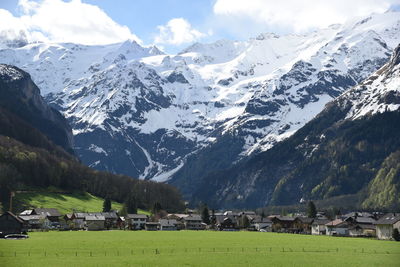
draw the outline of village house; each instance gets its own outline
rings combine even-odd
[[[346,221],[341,220],[343,219],[336,219],[332,221],[331,221],[326,224],[326,235],[335,236],[347,236],[349,233],[349,223]]]
[[[71,220],[73,224],[73,229],[84,229],[85,225],[85,216],[90,215],[86,213],[76,212],[77,213],[73,213],[71,217]]]
[[[229,217],[224,217],[222,221],[217,221],[217,226],[220,231],[233,231],[238,229],[237,225],[234,220],[233,218]]]
[[[166,218],[171,220],[172,219],[177,221],[176,228],[177,226],[177,230],[184,230],[185,228],[185,223],[184,218],[191,216],[192,212],[191,214],[168,214]]]
[[[143,214],[128,214],[125,218],[125,219],[127,222],[128,228],[131,230],[141,230],[145,229],[145,225],[148,220],[148,216]]]
[[[121,216],[119,216],[117,220],[117,228],[120,229],[120,230],[125,229],[126,225],[126,221],[125,217]]]
[[[255,230],[254,220],[258,217],[255,212],[251,211],[239,212],[240,216],[238,219],[238,225],[240,228],[244,228],[251,229]],[[246,222],[248,222],[248,225],[246,225]]]
[[[46,217],[50,222],[54,223],[58,223],[60,218],[62,215],[57,209],[53,208],[35,208],[34,210],[33,208],[31,215],[41,215]]]
[[[173,231],[177,230],[177,221],[172,219],[160,219],[159,222],[160,226],[160,230],[163,231]]]
[[[29,229],[50,229],[52,224],[51,222],[45,215],[41,214],[39,215],[20,215],[19,217],[24,223],[26,228]]]
[[[256,216],[251,222],[251,226],[254,227],[255,230],[260,231],[260,230],[271,231],[272,229],[272,221],[268,218],[263,218],[260,216]]]
[[[206,224],[203,223],[200,215],[191,215],[183,218],[184,225],[186,230],[203,230],[206,228]]]
[[[297,231],[297,229],[295,226],[295,222],[296,218],[295,217],[285,216],[272,216],[274,217],[270,218],[272,222],[272,230],[275,232],[280,232],[293,233]]]
[[[358,237],[371,237],[376,236],[376,229],[375,225],[355,224],[357,225],[350,225],[349,228],[349,236]]]
[[[105,224],[106,220],[104,215],[95,214],[91,215],[87,214],[89,215],[85,215],[84,219],[85,223],[85,229],[89,231],[98,230],[104,230],[105,228]]]
[[[389,240],[391,240],[393,235],[393,230],[397,228],[400,232],[400,213],[388,213],[383,216],[375,223],[376,227],[376,235],[378,239]]]
[[[330,222],[330,220],[326,219],[315,219],[312,224],[311,227],[311,234],[314,235],[326,235],[326,224]]]
[[[0,216],[0,237],[3,237],[9,234],[19,234],[26,231],[24,227],[24,223],[21,219],[16,216],[11,212],[8,211],[6,212]]]
[[[365,217],[359,216],[359,213],[356,213],[354,217],[349,217],[343,220],[349,223],[349,236],[368,236],[373,237],[371,236],[376,236],[376,228],[375,224],[376,220],[372,217]]]
[[[108,229],[113,228],[117,228],[117,224],[119,217],[117,213],[118,212],[112,211],[108,212],[93,213],[97,216],[104,216],[105,220],[105,227]]]
[[[146,222],[145,226],[145,230],[150,231],[155,231],[159,230],[160,225],[159,222]]]
[[[314,220],[313,218],[303,217],[297,217],[294,221],[293,227],[295,228],[294,232],[299,233],[307,234],[311,234],[311,226]]]

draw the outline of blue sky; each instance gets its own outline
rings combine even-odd
[[[78,42],[88,44],[101,44],[119,42],[128,39],[134,39],[144,45],[155,44],[170,53],[175,53],[196,41],[209,42],[221,39],[244,40],[264,32],[273,32],[278,34],[297,33],[324,27],[334,23],[342,23],[355,17],[367,16],[374,12],[381,13],[390,8],[399,8],[400,0],[303,0],[182,0],[0,0],[0,36],[7,36],[11,38],[24,31],[26,38],[31,41]]]

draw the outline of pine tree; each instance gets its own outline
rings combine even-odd
[[[307,216],[310,218],[315,218],[317,214],[317,210],[315,204],[311,201],[308,202]]]
[[[103,212],[109,212],[111,209],[111,201],[109,197],[107,197],[104,199],[103,206]]]
[[[261,217],[263,220],[265,217],[265,215],[264,210],[262,210]]]
[[[216,224],[216,220],[215,211],[216,210],[212,209],[211,220],[210,222],[212,226],[215,226]]]
[[[155,215],[161,211],[162,209],[162,207],[160,203],[159,202],[155,202],[153,206],[152,213]]]
[[[202,209],[201,215],[203,222],[207,224],[208,226],[210,223],[210,218],[209,211],[207,205],[204,205]]]
[[[128,214],[137,214],[137,203],[136,199],[133,194],[129,194],[129,195],[125,203]]]
[[[126,216],[128,214],[126,204],[124,203],[118,213],[119,216]]]

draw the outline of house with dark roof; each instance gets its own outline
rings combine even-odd
[[[46,217],[49,221],[54,222],[59,222],[59,218],[63,215],[56,209],[54,208],[36,208],[32,211],[31,215],[41,215]]]
[[[315,219],[311,218],[302,216],[301,217],[297,217],[294,222],[294,229],[296,229],[296,233],[312,234],[311,233],[311,226],[314,220]]]
[[[272,229],[272,221],[268,218],[262,218],[261,216],[257,216],[250,222],[252,227],[254,227],[254,229],[258,231],[263,230],[271,231]]]
[[[372,217],[368,216],[362,217],[364,216],[359,216],[360,213],[355,213],[357,214],[353,217],[349,217],[343,220],[349,223],[349,235],[352,236],[359,236],[357,237],[367,236],[369,237],[376,236],[376,228],[375,224],[376,220],[371,216]],[[367,214],[369,213],[364,213]]]
[[[326,219],[315,219],[311,225],[311,234],[314,235],[325,235],[326,233],[326,224],[330,222],[330,220]]]
[[[19,218],[24,221],[24,223],[27,229],[49,229],[51,226],[51,222],[45,215],[41,214],[39,215],[20,215]]]
[[[161,219],[159,220],[160,230],[163,231],[176,231],[177,229],[177,221],[172,219],[173,220],[165,219]]]
[[[104,212],[94,213],[98,215],[104,216],[105,220],[105,226],[107,229],[114,228],[118,228],[118,223],[119,217],[116,211],[112,211],[108,212]]]
[[[389,240],[393,239],[392,238],[393,233],[394,229],[398,229],[400,232],[400,213],[388,213],[383,216],[375,223],[376,227],[376,235],[378,239]]]
[[[186,230],[203,230],[206,228],[206,224],[202,222],[202,220],[201,216],[196,214],[193,214],[189,216],[183,218],[184,225]]]
[[[3,237],[9,234],[19,234],[26,231],[24,227],[24,223],[21,219],[16,216],[11,212],[8,211],[6,212],[0,216],[0,237]]]
[[[146,222],[145,226],[145,230],[150,231],[155,231],[159,230],[160,226],[160,223],[158,222]]]
[[[145,229],[146,222],[148,221],[148,216],[144,214],[128,214],[125,218],[127,224],[129,229],[132,230],[141,230]]]
[[[231,231],[236,230],[238,229],[237,225],[234,221],[233,217],[225,216],[222,220],[217,223],[217,228],[221,231]],[[221,219],[220,217],[219,219]]]
[[[96,214],[89,214],[84,217],[85,222],[85,229],[89,231],[98,230],[104,230],[105,228],[105,224],[106,220],[104,215]]]
[[[296,226],[295,227],[296,217],[286,216],[281,216],[279,215],[277,216],[270,217],[270,218],[272,222],[272,230],[275,232],[279,232],[292,233],[297,231],[298,230]]]
[[[339,218],[329,222],[326,225],[326,235],[337,236],[348,236],[349,232],[349,223]]]

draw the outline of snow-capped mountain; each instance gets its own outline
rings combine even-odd
[[[1,110],[0,134],[17,139],[29,145],[36,146],[47,149],[51,146],[53,150],[54,145],[49,145],[49,139],[55,144],[61,147],[66,151],[73,154],[73,141],[72,130],[66,119],[59,112],[48,105],[41,95],[39,89],[32,80],[29,74],[15,66],[0,64],[0,112]],[[40,134],[44,134],[48,140],[43,140]],[[35,132],[37,128],[41,133]],[[32,127],[36,129],[30,132]]]
[[[29,72],[49,102],[63,112],[72,125],[75,138],[75,149],[82,161],[92,167],[142,178],[166,181],[181,169],[194,167],[186,163],[188,158],[219,142],[228,136],[236,138],[235,149],[227,147],[224,153],[229,154],[230,164],[248,155],[269,149],[277,142],[291,135],[319,112],[325,104],[381,67],[389,58],[392,50],[400,41],[400,20],[399,11],[373,15],[365,19],[301,35],[285,35],[263,34],[247,41],[235,41],[223,40],[210,44],[195,43],[177,55],[166,55],[155,47],[143,47],[133,41],[103,46],[88,46],[73,44],[29,44],[22,47],[0,50],[0,62],[17,66]],[[196,174],[189,179],[197,179]]]
[[[247,208],[271,205],[289,205],[311,200],[325,199],[325,203],[329,203],[331,197],[336,197],[331,203],[345,207],[380,208],[393,208],[398,206],[398,196],[400,185],[399,177],[400,169],[398,158],[400,154],[400,140],[397,135],[400,130],[400,44],[395,50],[389,62],[358,85],[348,90],[332,101],[313,119],[291,136],[271,148],[252,157],[244,159],[231,167],[214,172],[208,172],[200,179],[196,181],[194,187],[182,186],[186,189],[190,188],[191,195],[186,196],[193,204],[205,200],[210,206],[222,208]],[[198,162],[204,162],[204,158],[199,157]]]

